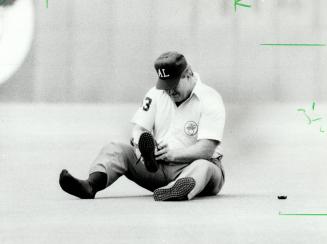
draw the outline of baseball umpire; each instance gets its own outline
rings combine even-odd
[[[155,201],[176,200],[189,200],[198,195],[216,195],[221,189],[225,180],[224,170],[221,163],[222,155],[220,151],[220,144],[222,139],[225,120],[225,108],[221,97],[217,91],[202,83],[199,74],[195,73],[182,54],[175,52],[166,52],[158,57],[155,61],[154,66],[158,76],[156,86],[150,89],[145,96],[143,104],[136,112],[132,120],[133,126],[131,145],[112,142],[104,146],[90,167],[88,180],[81,180],[74,177],[65,169],[60,173],[59,182],[62,189],[66,192],[82,199],[93,199],[98,191],[102,190],[114,183],[120,176],[124,175],[139,185],[153,192]]]

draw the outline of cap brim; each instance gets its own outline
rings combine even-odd
[[[163,80],[159,78],[156,85],[156,88],[160,90],[166,90],[175,88],[178,85],[180,78],[176,78],[167,80]]]

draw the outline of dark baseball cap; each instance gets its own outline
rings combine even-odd
[[[171,89],[175,88],[178,84],[180,79],[183,72],[187,67],[187,62],[184,56],[181,54],[177,52],[166,52],[159,56],[155,61],[154,66],[158,75],[158,80],[156,86],[157,89],[164,90]]]

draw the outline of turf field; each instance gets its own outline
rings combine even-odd
[[[327,168],[326,163],[327,153],[327,105],[318,104],[315,111],[323,120],[309,125],[303,113],[296,110],[303,107],[310,111],[310,104],[275,104],[231,105],[226,104],[227,118],[223,144],[225,155],[223,162],[226,173],[226,182],[220,195],[213,197],[197,198],[193,201],[181,202],[154,202],[150,192],[141,188],[123,177],[110,187],[98,194],[96,200],[79,200],[61,191],[58,182],[58,177],[62,168],[66,168],[77,177],[86,178],[88,174],[88,167],[102,146],[111,140],[128,142],[130,128],[129,121],[137,105],[133,104],[117,105],[43,105],[0,104],[0,243],[150,243],[229,243],[233,244],[256,243],[327,243],[327,216],[296,216],[280,215],[280,213],[298,213],[327,214]],[[278,200],[277,195],[288,195],[287,200]],[[321,132],[321,126],[325,126],[326,132]]]

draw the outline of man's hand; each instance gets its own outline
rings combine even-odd
[[[209,160],[212,156],[216,147],[217,147],[220,142],[215,140],[206,139],[202,139],[197,142],[197,143],[185,148],[171,149],[166,143],[162,143],[157,146],[158,147],[155,153],[156,160],[160,160],[178,163],[189,163],[195,160],[200,159],[204,159]]]
[[[155,151],[156,160],[171,161],[175,161],[174,150],[171,150],[169,147],[167,143],[161,143],[157,145],[157,149]]]

